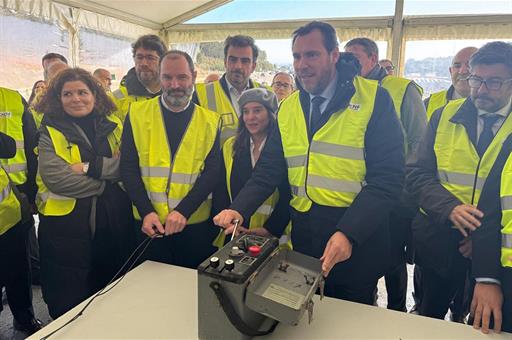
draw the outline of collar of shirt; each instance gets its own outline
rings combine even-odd
[[[462,98],[465,98],[461,95],[454,89],[453,94],[452,92],[451,100],[454,100]]]
[[[482,132],[484,127],[484,115],[491,114],[500,116],[496,121],[492,127],[492,131],[495,136],[496,134],[506,119],[511,110],[512,102],[512,97],[508,104],[499,110],[493,113],[491,113],[478,109],[477,110],[478,117],[477,122],[477,142]]]
[[[385,75],[381,74],[381,70],[383,70],[383,68],[378,64],[376,64],[370,71],[365,78],[366,79],[377,80],[379,81],[387,75],[387,72]]]
[[[158,93],[163,89],[161,87],[160,89],[156,91],[152,91],[148,88],[144,86],[144,87],[148,93],[149,93],[153,95],[157,94]]]
[[[254,157],[253,153],[255,146],[255,145],[253,141],[252,137],[250,137],[250,147],[251,163],[253,168],[255,167],[256,161]],[[259,151],[261,154],[261,151],[263,148],[265,144],[266,140],[267,137],[265,137],[259,147]]]
[[[250,86],[249,80],[247,83],[244,89],[240,92],[230,83],[227,77],[225,77],[226,82],[229,90],[230,96],[230,98],[232,105],[236,111],[238,116],[240,117],[240,111],[238,103],[238,100],[242,93],[244,91],[250,88],[249,84]]]
[[[312,100],[315,96],[316,97],[320,96],[326,99],[323,102],[320,106],[320,111],[323,115],[323,113],[327,107],[328,104],[331,100],[335,93],[338,79],[338,75],[337,70],[335,76],[324,90],[323,92],[317,95],[315,95],[309,94],[310,100],[310,112],[311,110],[313,105],[312,104]],[[311,111],[310,114],[311,116]]]
[[[161,95],[160,97],[160,101],[163,106],[169,111],[175,113],[183,112],[183,111],[187,110],[187,109],[190,105],[191,101],[189,99],[189,101],[185,107],[180,111],[175,111],[170,108],[165,101]]]

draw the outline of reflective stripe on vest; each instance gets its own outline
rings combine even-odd
[[[36,177],[36,181],[38,188],[38,192],[36,196],[36,204],[40,213],[47,216],[65,216],[72,212],[76,204],[76,199],[71,197],[63,196],[52,192],[47,188],[38,172]],[[63,159],[69,164],[82,163],[79,147],[75,144],[69,143],[65,136],[58,130],[50,126],[46,126],[50,138],[54,147],[56,155]],[[119,152],[122,129],[122,122],[116,117],[112,115],[106,118],[117,124],[114,131],[106,137],[113,155]]]
[[[221,118],[221,147],[228,138],[235,136],[238,126],[238,117],[237,112],[233,106],[229,97],[225,93],[220,82],[221,81],[215,81],[208,84],[196,84],[196,91],[199,101],[199,105],[209,110],[217,113]]]
[[[291,207],[299,211],[304,212],[310,209],[312,202],[322,205],[336,207],[349,207],[365,183],[366,167],[365,163],[364,140],[368,122],[373,112],[378,83],[372,80],[356,77],[353,82],[356,90],[350,101],[350,105],[344,110],[332,114],[327,123],[316,132],[310,144],[308,139],[307,128],[299,97],[299,92],[294,93],[282,102],[278,118],[278,124],[282,138],[284,155],[288,165],[288,177],[292,193]]]
[[[237,111],[232,104],[229,95],[226,95],[219,80],[207,84],[199,83],[196,84],[196,91],[200,106],[217,113],[220,115],[222,124],[221,131],[221,147],[227,139],[236,136],[239,119],[237,113]],[[253,86],[256,88],[261,86],[258,82],[252,81]],[[271,91],[273,90],[269,87],[265,87]]]
[[[427,120],[428,122],[431,118],[432,114],[438,109],[447,104],[448,100],[447,95],[448,97],[448,90],[442,90],[444,91],[437,92],[431,95],[429,99],[428,104],[426,111],[427,115]]]
[[[502,170],[500,186],[500,197],[502,214],[501,223],[502,227],[501,231],[502,235],[501,240],[501,263],[503,267],[512,267],[512,154],[510,154]]]
[[[444,107],[436,133],[434,148],[438,170],[439,181],[447,190],[459,199],[462,203],[477,205],[479,200],[481,191],[484,186],[488,175],[501,149],[502,143],[512,131],[512,118],[509,116],[505,121],[484,154],[481,160],[463,125],[458,123],[451,122],[452,117],[459,111],[466,99],[452,100]]]
[[[0,131],[8,135],[16,141],[16,153],[14,157],[9,159],[0,159],[0,163],[8,173],[13,183],[17,185],[25,183],[27,179],[27,165],[26,156],[24,148],[24,140],[22,119],[24,111],[24,107],[21,95],[15,91],[0,87]]]
[[[121,84],[119,88],[113,92],[109,92],[107,93],[114,103],[118,109],[113,114],[122,121],[123,123],[130,109],[131,103],[143,101],[150,99],[152,97],[130,95],[125,85]]]
[[[6,232],[15,225],[21,220],[21,209],[20,204],[11,188],[8,176],[4,169],[0,168],[0,236]]]
[[[175,155],[171,155],[170,149],[167,138],[167,134],[160,107],[160,95],[158,97],[144,101],[132,103],[130,113],[130,121],[132,128],[134,141],[139,155],[139,166],[146,191],[162,223],[164,223],[167,216],[181,201],[193,187],[197,179],[204,168],[204,162],[214,144],[219,126],[219,118],[217,114],[196,105],[190,121]],[[188,224],[200,223],[208,219],[211,208],[211,194],[188,219]],[[141,219],[136,208],[134,206],[134,214],[137,219]]]

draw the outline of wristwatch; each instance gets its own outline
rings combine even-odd
[[[89,162],[84,162],[83,165],[83,169],[82,169],[84,174],[88,174],[87,173],[89,169]]]

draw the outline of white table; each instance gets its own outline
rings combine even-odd
[[[197,274],[194,270],[148,261],[132,271],[112,291],[98,298],[92,303],[81,317],[54,335],[49,339],[197,339]],[[308,326],[306,314],[297,327],[280,324],[274,333],[264,338],[275,339],[437,339],[512,339],[512,335],[507,333],[485,335],[469,326],[358,304],[330,298],[325,298],[320,302],[316,296],[313,322]],[[81,309],[86,302],[79,305],[30,337],[29,339],[39,339],[65,323]]]

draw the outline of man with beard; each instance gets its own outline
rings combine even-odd
[[[124,125],[121,156],[121,173],[124,185],[134,205],[134,214],[139,228],[149,237],[164,236],[153,241],[145,253],[147,259],[194,268],[214,251],[212,243],[218,231],[211,223],[210,216],[212,192],[221,174],[221,158],[219,140],[220,121],[217,114],[192,103],[190,99],[193,92],[197,73],[191,58],[186,52],[173,50],[163,54],[160,63],[160,76],[162,95],[151,99],[132,103]]]
[[[478,283],[475,292],[475,296],[497,290],[500,276],[494,265],[500,261],[492,256],[501,249],[484,246],[477,251],[480,244],[475,238],[471,258],[467,253],[471,247],[461,247],[461,241],[477,235],[484,219],[493,211],[488,208],[488,192],[499,183],[492,174],[502,158],[498,156],[503,151],[512,132],[511,104],[512,84],[512,45],[502,42],[493,42],[485,45],[472,55],[469,62],[470,74],[468,81],[471,97],[451,101],[433,113],[426,133],[418,149],[407,166],[407,188],[419,203],[420,211],[415,217],[412,228],[416,250],[416,261],[422,268],[421,283],[423,292],[419,310],[420,315],[443,319],[456,290],[464,280],[473,260],[473,275]]]
[[[427,114],[427,119],[429,120],[434,111],[446,105],[449,101],[457,99],[470,97],[470,89],[467,79],[469,75],[469,58],[477,51],[477,47],[465,47],[456,53],[449,68],[452,84],[449,89],[437,92],[430,95],[424,102]],[[469,301],[467,280],[461,281],[450,306],[451,313],[450,317],[452,321],[462,323],[469,310]],[[418,311],[422,293],[421,280],[421,268],[417,263],[414,268],[414,296],[415,304],[411,311],[412,312]],[[461,249],[469,256],[471,247],[470,238],[462,240]]]
[[[216,224],[226,229],[225,234],[233,232],[233,221],[238,219],[242,225],[274,190],[283,179],[287,178],[291,188],[290,210],[292,225],[291,238],[294,250],[321,259],[324,277],[326,275],[325,295],[371,305],[377,282],[389,265],[390,250],[388,217],[400,194],[404,175],[404,149],[403,134],[389,94],[374,81],[357,76],[360,66],[351,54],[340,56],[335,29],[325,22],[313,21],[293,32],[292,49],[298,90],[283,101],[277,115],[279,125],[268,137],[252,176],[236,197],[229,209],[223,211],[214,218]]]
[[[123,121],[124,121],[131,102],[142,101],[153,98],[161,94],[161,85],[159,79],[159,61],[161,57],[167,50],[165,43],[156,35],[143,35],[132,46],[133,57],[135,66],[125,75],[121,81],[119,89],[113,92],[111,97],[118,109],[115,114]]]
[[[434,111],[443,106],[448,102],[456,99],[469,97],[470,93],[470,88],[467,81],[467,77],[469,76],[469,58],[477,51],[477,47],[465,47],[456,53],[449,68],[449,71],[451,76],[452,84],[448,89],[431,94],[424,102],[427,114],[427,119],[430,119]]]
[[[262,86],[249,78],[255,69],[259,51],[252,37],[240,35],[235,36],[230,36],[225,40],[224,53],[224,63],[226,70],[225,74],[218,80],[207,84],[200,83],[196,84],[196,93],[193,100],[197,104],[217,113],[221,115],[222,121],[221,144],[228,138],[236,134],[240,112],[238,105],[238,99],[243,91],[247,89]]]

